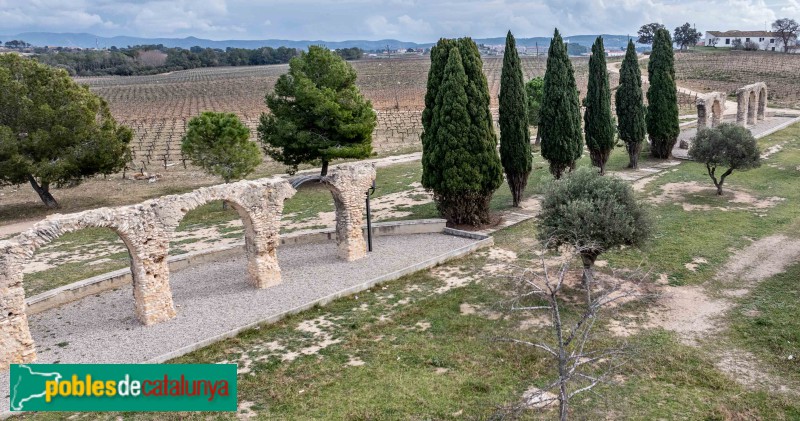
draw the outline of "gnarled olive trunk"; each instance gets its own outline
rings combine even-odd
[[[55,209],[61,207],[49,191],[49,182],[42,182],[40,186],[32,175],[28,175],[29,182],[40,198],[46,206],[51,209]]]

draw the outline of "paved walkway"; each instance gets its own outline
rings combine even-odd
[[[353,262],[338,260],[336,246],[333,242],[299,245],[284,245],[277,250],[284,280],[282,284],[266,289],[255,289],[246,282],[246,258],[242,256],[199,265],[171,273],[171,285],[178,314],[175,319],[148,327],[138,323],[134,313],[131,286],[109,291],[30,316],[29,325],[37,347],[38,363],[141,363],[205,340],[311,305],[321,299],[353,289],[357,292],[364,283],[423,262],[434,260],[454,251],[475,244],[477,240],[441,234],[419,234],[413,235],[376,237],[373,251],[366,258]],[[7,370],[0,374],[0,413],[8,410],[9,380]]]
[[[790,125],[800,121],[800,116],[783,116],[779,117],[767,117],[753,126],[748,126],[753,136],[757,139],[767,136]],[[680,141],[684,140],[691,145],[691,139],[697,134],[697,127],[683,129],[679,136],[679,140],[672,152],[674,157],[680,159],[689,159],[688,154],[688,149],[680,149]],[[725,117],[724,122],[731,123],[735,122],[735,116],[732,118]]]

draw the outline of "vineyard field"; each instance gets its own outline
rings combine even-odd
[[[267,111],[264,101],[265,94],[272,89],[278,77],[288,70],[288,65],[196,69],[151,76],[78,78],[79,82],[89,85],[92,90],[107,100],[115,117],[135,130],[133,168],[160,166],[164,170],[185,168],[179,145],[188,120],[203,111],[233,112],[240,116],[254,134],[261,114]],[[364,96],[371,101],[378,114],[378,126],[374,134],[373,148],[380,155],[419,150],[420,114],[423,109],[429,63],[427,58],[377,59],[351,62],[358,75],[357,83]],[[788,76],[800,68],[800,55],[746,52],[692,52],[676,52],[676,75],[679,85],[705,92],[719,90],[732,94],[739,87],[758,81],[765,81],[770,89],[770,104],[787,107],[800,107],[800,81]],[[502,57],[485,57],[484,69],[491,95],[491,107],[496,119],[502,62]],[[522,56],[522,65],[525,80],[545,74],[546,57]],[[588,57],[571,58],[581,98],[585,95],[588,78]],[[679,95],[681,114],[694,113],[694,96]],[[613,90],[618,84],[618,74],[610,73],[610,84]]]

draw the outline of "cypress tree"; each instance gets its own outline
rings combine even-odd
[[[600,174],[604,174],[606,164],[615,144],[615,131],[613,119],[611,112],[610,92],[603,41],[602,37],[598,37],[592,47],[592,54],[589,61],[589,76],[586,101],[586,108],[584,116],[584,127],[587,146],[590,152],[592,164],[600,169]]]
[[[428,143],[428,139],[435,137],[431,125],[436,100],[443,76],[449,53],[451,48],[456,45],[456,40],[443,38],[431,49],[430,55],[431,63],[428,74],[426,95],[424,99],[425,103],[425,107],[422,113],[422,119],[423,131],[421,135],[421,139],[423,148],[423,157],[425,154]]]
[[[616,112],[619,123],[618,130],[620,138],[626,143],[626,148],[630,159],[629,168],[638,169],[638,160],[646,134],[645,111],[643,100],[641,73],[634,44],[630,39],[620,72],[620,84],[616,92]]]
[[[496,150],[497,144],[489,109],[488,84],[484,75],[477,45],[468,37],[457,40],[440,40],[431,53],[432,63],[429,77],[439,77],[438,81],[428,80],[429,89],[426,95],[426,109],[423,115],[424,132],[423,136],[422,185],[433,192],[437,206],[442,215],[452,223],[477,225],[489,222],[489,204],[492,194],[502,183],[502,167]]]
[[[660,29],[656,32],[653,45],[653,49],[648,66],[649,80],[650,86],[647,93],[648,106],[646,115],[647,129],[651,144],[651,153],[655,158],[668,159],[679,135],[679,113],[677,103],[677,91],[675,79],[674,56],[670,33],[665,29]]]
[[[513,35],[509,30],[507,36],[501,78],[501,84],[499,97],[500,152],[501,162],[513,197],[513,206],[517,207],[527,183],[528,176],[532,169],[532,160],[528,122],[526,94],[522,71]]]
[[[572,66],[568,56],[567,49],[560,34],[556,29],[549,48],[540,115],[539,131],[541,138],[541,154],[550,164],[550,171],[555,178],[560,178],[565,170],[574,168],[575,162],[582,155],[583,143],[581,127],[580,103]]]

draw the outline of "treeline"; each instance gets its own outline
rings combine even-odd
[[[288,63],[291,58],[299,54],[298,49],[283,47],[276,48],[266,47],[255,49],[229,48],[225,50],[199,47],[193,47],[188,50],[180,48],[168,48],[161,45],[147,45],[96,51],[98,50],[36,49],[36,59],[42,63],[67,70],[72,76],[94,76],[117,75],[124,76],[153,74],[204,67],[266,65]]]

